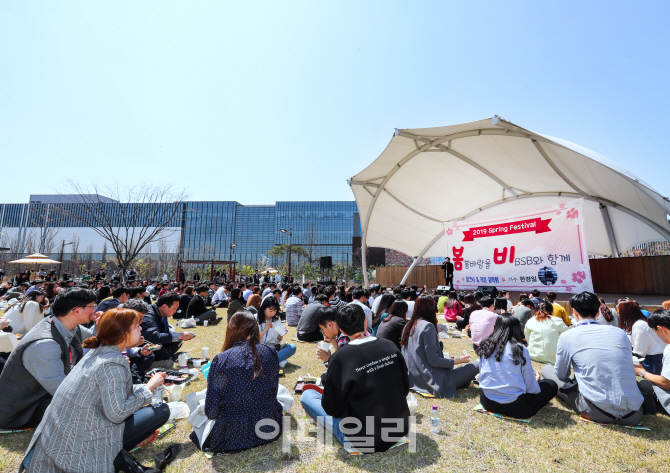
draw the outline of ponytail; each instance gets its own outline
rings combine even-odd
[[[93,349],[98,348],[101,344],[97,337],[93,336],[88,338],[83,341],[82,345],[84,348]]]

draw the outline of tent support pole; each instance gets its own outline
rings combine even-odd
[[[361,252],[362,270],[363,274],[364,287],[368,287],[367,265],[366,250],[365,240],[365,236],[364,235],[362,239]]]
[[[617,244],[610,216],[606,205],[600,203],[599,208],[606,228],[607,234],[611,249],[613,257],[619,257],[619,253]]]
[[[409,275],[414,268],[417,264],[423,257],[428,250],[444,235],[444,229],[428,244],[414,260],[410,267],[408,269],[400,283],[400,284],[404,284]]]

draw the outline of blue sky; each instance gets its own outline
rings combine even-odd
[[[185,188],[190,200],[236,200],[245,204],[270,204],[278,200],[353,200],[345,181],[366,166],[383,151],[395,129],[449,125],[499,115],[522,126],[583,145],[625,166],[665,195],[670,194],[670,169],[664,129],[670,104],[670,3],[660,1],[632,2],[485,2],[314,1],[306,2],[164,2],[24,2],[4,0],[0,5],[0,153],[4,177],[0,190],[0,202],[27,202],[30,194],[62,191],[65,179],[131,186],[149,180]]]

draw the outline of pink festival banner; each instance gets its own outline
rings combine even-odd
[[[585,236],[583,214],[583,198],[572,201],[501,217],[445,223],[447,254],[454,265],[454,288],[462,290],[471,290],[481,286],[495,286],[500,289],[527,291],[537,288],[542,291],[575,293],[593,290]]]

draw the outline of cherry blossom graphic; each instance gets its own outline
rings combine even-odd
[[[507,280],[504,278],[502,278],[502,282],[505,282]]]
[[[574,219],[578,217],[578,210],[577,210],[574,208],[573,208],[567,211],[567,218]]]
[[[564,208],[565,210],[566,205],[565,203],[561,203],[559,206],[559,208],[563,210]]]
[[[565,284],[568,282],[565,280],[561,280],[561,282],[560,280],[561,284]]]
[[[450,228],[449,227],[446,231],[447,235],[451,236],[453,234],[453,230]]]
[[[579,271],[575,273],[572,273],[572,281],[578,283],[582,283],[586,278],[585,272],[583,271]]]

